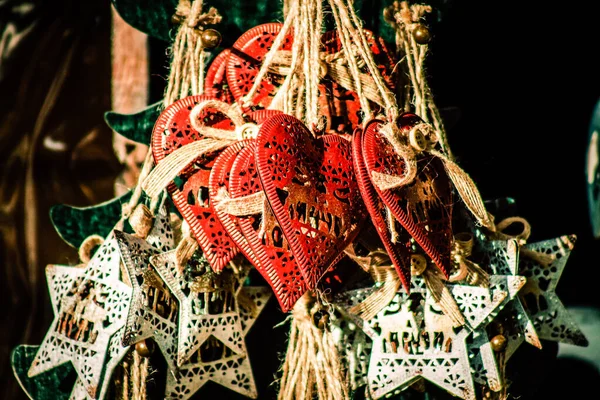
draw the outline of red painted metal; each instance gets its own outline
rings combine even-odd
[[[283,234],[287,240],[302,274],[309,288],[313,289],[324,273],[357,235],[361,224],[367,214],[363,204],[353,170],[350,142],[337,135],[326,135],[316,140],[301,121],[289,115],[281,114],[267,120],[262,126],[257,137],[256,162],[259,176],[266,196]]]

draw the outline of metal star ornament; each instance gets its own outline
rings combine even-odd
[[[475,391],[470,366],[466,340],[473,330],[483,326],[507,297],[507,292],[494,288],[488,289],[479,287],[453,284],[447,285],[466,321],[466,325],[461,327],[453,327],[452,321],[439,309],[430,295],[423,279],[416,277],[412,280],[410,296],[403,291],[399,291],[391,302],[373,318],[363,323],[363,331],[373,339],[373,348],[369,365],[368,380],[368,387],[371,397],[376,399],[402,391],[419,379],[424,378],[443,388],[452,394],[467,399],[475,399]],[[365,300],[368,290],[356,290],[348,305],[351,306]]]
[[[492,348],[486,327],[492,320],[496,321],[499,313],[512,306],[518,299],[518,293],[525,284],[526,280],[524,276],[506,275],[492,275],[490,278],[490,287],[493,292],[497,290],[508,293],[506,297],[494,311],[488,315],[487,320],[478,327],[468,339],[468,348],[471,367],[473,371],[473,378],[475,382],[483,385],[487,385],[492,391],[499,391],[503,388],[502,376],[499,369],[496,357],[496,353]]]
[[[188,399],[208,381],[213,381],[248,397],[257,398],[257,393],[250,363],[247,353],[244,338],[259,313],[264,307],[271,294],[268,288],[258,289],[242,289],[236,294],[234,290],[223,295],[222,304],[231,304],[230,311],[212,314],[211,297],[214,293],[205,293],[194,285],[198,282],[191,281],[177,265],[175,251],[154,255],[150,260],[177,300],[179,306],[178,369],[176,374],[168,374],[165,399]],[[251,298],[253,306],[240,307],[239,302],[240,295]]]
[[[172,249],[174,245],[172,232],[166,210],[164,208],[156,217],[152,228],[146,239],[142,238],[119,231],[115,231],[115,236],[119,245],[119,250],[133,290],[123,340],[124,345],[129,346],[148,338],[153,338],[163,354],[168,365],[171,370],[176,370],[177,346],[177,319],[178,315],[177,304],[162,280],[150,263],[150,257],[163,251]]]
[[[519,265],[520,273],[527,277],[527,283],[519,295],[533,323],[539,338],[547,340],[583,346],[588,346],[587,340],[554,291],[562,274],[569,256],[573,248],[576,238],[573,234],[552,239],[528,244],[522,247],[528,251],[524,254],[522,249]]]
[[[542,347],[541,343],[533,323],[525,309],[520,296],[509,296],[509,301],[504,310],[501,312],[496,321],[500,323],[505,328],[503,334],[507,340],[507,344],[504,351],[506,360],[508,360],[522,343],[526,342],[538,348]],[[519,269],[519,246],[517,240],[513,239],[505,240],[490,240],[483,238],[480,244],[485,261],[496,275],[516,276],[523,276]]]
[[[46,269],[46,273],[53,310],[55,317],[28,372],[28,376],[32,377],[66,362],[71,361],[87,395],[93,399],[102,398],[114,368],[118,363],[117,358],[125,354],[120,342],[120,335],[125,324],[128,307],[131,297],[131,288],[120,280],[120,259],[117,242],[112,232],[99,248],[86,266],[76,267],[49,265]]]

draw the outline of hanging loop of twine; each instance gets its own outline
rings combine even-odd
[[[216,8],[210,7],[207,13],[202,14],[203,0],[179,0],[174,19],[181,23],[173,44],[171,64],[168,81],[162,106],[167,107],[178,99],[183,98],[190,94],[197,95],[203,94],[205,53],[203,43],[198,33],[207,25],[217,24],[222,20]],[[122,215],[123,220],[129,218],[135,207],[140,201],[143,189],[143,185],[154,165],[152,151],[148,151],[139,177],[129,202],[123,206]],[[158,200],[153,196],[154,203]]]
[[[524,257],[529,259],[545,267],[549,267],[556,259],[554,255],[528,249],[529,248],[524,247],[531,234],[531,226],[527,220],[522,217],[515,216],[504,219],[495,225],[495,231],[492,232],[491,238],[494,240],[506,240],[515,239],[519,246],[519,254]],[[514,234],[507,234],[505,231],[510,227],[517,224],[521,224],[523,229],[519,232]]]
[[[104,241],[103,237],[99,235],[90,235],[82,242],[78,250],[78,255],[81,263],[86,264],[90,261],[93,255],[93,250],[102,245]]]
[[[210,7],[206,13],[202,13],[203,1],[180,0],[177,6],[176,11],[172,18],[173,22],[183,24],[190,28],[202,28],[207,25],[212,25],[220,23],[222,19],[222,17],[214,7]]]
[[[424,63],[429,47],[425,44],[417,44],[414,38],[413,32],[419,25],[424,16],[432,11],[431,6],[418,4],[409,5],[408,1],[395,1],[392,5],[384,10],[384,20],[396,31],[396,43],[398,50],[403,52],[401,65],[410,80],[410,84],[405,92],[403,110],[410,111],[412,107],[427,123],[431,123],[435,128],[443,152],[447,154],[449,158],[453,158],[447,139],[445,128],[438,109],[433,100],[433,96],[426,78]]]

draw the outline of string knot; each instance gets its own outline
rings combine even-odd
[[[206,13],[202,13],[203,0],[197,0],[193,2],[189,0],[180,0],[176,9],[176,13],[173,15],[172,20],[174,23],[183,24],[191,29],[203,30],[205,26],[221,23],[222,17],[214,7],[210,7]]]

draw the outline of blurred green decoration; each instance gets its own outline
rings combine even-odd
[[[60,237],[67,243],[77,249],[85,239],[91,235],[98,235],[102,237],[106,237],[121,218],[123,204],[127,203],[131,196],[131,191],[121,196],[100,204],[93,206],[80,208],[61,204],[51,207],[50,212],[50,217],[53,224]]]
[[[11,358],[11,362],[14,374],[22,388],[29,398],[33,400],[68,400],[74,385],[76,377],[75,371],[70,362],[61,365],[51,370],[31,378],[28,377],[28,371],[33,361],[38,350],[39,346],[25,345],[19,345],[12,351]]]
[[[159,101],[136,113],[130,114],[122,114],[112,111],[106,112],[104,117],[105,121],[110,128],[126,138],[135,142],[150,146],[152,131],[155,123],[162,110],[162,101]]]

